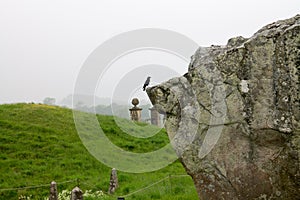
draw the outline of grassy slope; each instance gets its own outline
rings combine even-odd
[[[71,110],[58,107],[35,104],[14,104],[10,105],[0,105],[0,199],[16,199],[21,195],[32,195],[32,199],[40,199],[47,196],[49,191],[48,186],[38,188],[3,191],[1,189],[6,188],[10,188],[49,184],[53,180],[59,183],[68,180],[74,180],[79,179],[80,187],[84,190],[90,189],[107,191],[109,183],[110,171],[111,169],[98,161],[90,155],[81,142],[76,131]],[[98,116],[103,129],[110,140],[122,148],[135,152],[148,152],[160,148],[169,142],[167,136],[163,130],[153,137],[146,139],[138,139],[122,132],[114,122],[114,118],[110,116]],[[160,184],[126,198],[126,199],[197,199],[197,195],[190,177],[182,177],[161,182]],[[167,176],[170,174],[186,174],[180,162],[176,162],[165,168],[155,172],[139,174],[134,174],[118,172],[120,188],[117,191],[116,195],[124,195],[135,191]],[[68,189],[70,190],[76,185],[76,181],[70,183],[58,184],[58,190]],[[127,129],[130,129],[131,121],[128,121]],[[112,197],[108,199],[116,199],[116,197]]]

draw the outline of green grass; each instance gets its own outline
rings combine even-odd
[[[83,191],[88,190],[96,191],[101,190],[107,193],[108,189],[111,169],[97,160],[86,150],[78,136],[74,123],[72,110],[58,107],[39,104],[10,104],[8,105],[0,105],[0,199],[17,199],[22,195],[31,196],[31,199],[42,199],[49,195],[49,187],[52,180],[58,181],[58,190],[70,190],[76,186],[78,180],[80,187]],[[140,134],[142,135],[157,129],[156,127],[147,125],[142,123],[134,124],[130,121],[110,116],[96,116],[101,123],[101,127],[104,131],[107,137],[116,145],[125,150],[139,153],[153,151],[162,147],[169,142],[166,132],[163,129],[154,136],[147,138],[139,138],[123,133],[128,131],[135,135]],[[197,199],[197,195],[192,181],[190,177],[179,177],[172,176],[163,181],[146,189],[126,197],[126,200],[131,199],[183,199],[190,200]],[[183,174],[187,174],[180,163],[177,161],[172,164],[160,170],[153,172],[132,174],[118,171],[119,187],[114,196],[108,196],[107,199],[116,199],[116,196],[126,195],[148,186],[170,175]],[[2,190],[8,188],[20,188],[43,185],[41,187],[24,189]],[[121,124],[122,130],[117,126],[116,121]],[[74,181],[67,183],[61,183],[70,180]]]

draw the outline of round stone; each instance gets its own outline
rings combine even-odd
[[[139,102],[138,98],[133,98],[132,100],[132,104],[135,106],[136,106],[140,103]]]

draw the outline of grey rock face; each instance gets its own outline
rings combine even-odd
[[[165,125],[171,142],[186,170],[192,177],[201,200],[216,199],[236,200],[241,199],[280,199],[291,200],[300,199],[300,168],[299,162],[300,147],[300,14],[292,18],[276,22],[262,28],[249,39],[240,37],[229,39],[227,46],[213,46],[205,48],[200,47],[192,57],[188,72],[184,76],[172,79],[159,85],[147,89],[147,93],[153,104],[160,112],[166,114],[166,121]]]
[[[71,192],[71,198],[69,199],[74,200],[83,200],[83,194],[82,190],[78,187],[76,186]]]

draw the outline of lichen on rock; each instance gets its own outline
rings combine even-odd
[[[172,144],[185,168],[192,177],[198,192],[200,199],[280,199],[291,200],[300,199],[300,163],[299,159],[300,155],[300,14],[292,18],[279,21],[266,26],[261,29],[250,38],[237,37],[229,40],[227,46],[200,47],[192,57],[188,71],[184,76],[172,79],[164,83],[147,89],[148,96],[155,107],[166,116],[165,126]]]

